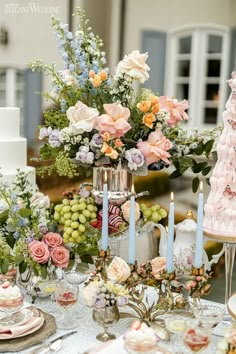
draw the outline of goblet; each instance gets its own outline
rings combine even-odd
[[[77,326],[77,322],[73,320],[73,315],[70,310],[71,309],[73,305],[75,305],[78,299],[79,293],[78,287],[63,280],[58,282],[56,287],[55,294],[55,298],[57,303],[63,310],[63,314],[62,318],[58,318],[57,321],[57,327],[60,329],[71,329],[76,327]]]
[[[183,335],[183,340],[185,344],[186,347],[192,351],[190,352],[198,352],[202,351],[209,345],[211,336],[211,331],[209,327],[205,327],[201,324],[198,323],[200,322],[196,319],[190,319],[192,320],[187,320],[185,323],[185,329]]]
[[[93,320],[99,324],[103,326],[104,331],[96,336],[96,338],[100,341],[105,342],[116,338],[116,336],[115,335],[108,332],[108,329],[111,324],[118,321],[120,317],[119,311],[117,305],[112,305],[114,306],[109,306],[99,309],[94,309],[93,312]]]

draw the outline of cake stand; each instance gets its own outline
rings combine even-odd
[[[223,242],[224,246],[225,254],[225,275],[226,279],[225,294],[225,303],[226,305],[232,290],[232,279],[233,269],[235,256],[236,238],[236,234],[234,238],[231,233],[231,235],[208,232],[207,230],[203,230],[206,237],[219,242]]]

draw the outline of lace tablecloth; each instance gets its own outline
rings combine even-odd
[[[64,339],[62,347],[57,353],[64,354],[82,354],[93,346],[100,343],[96,339],[96,335],[102,331],[102,328],[92,320],[92,309],[87,308],[84,304],[81,295],[81,298],[78,304],[80,316],[78,328],[74,329],[78,332]],[[177,354],[190,353],[184,347],[181,338],[174,334],[169,342],[163,341],[159,342],[161,346],[167,348],[172,354]],[[56,317],[60,315],[60,310],[55,302],[49,299],[37,299],[35,305],[36,306],[46,312],[50,313]],[[130,318],[124,318],[126,319],[121,319],[110,327],[110,331],[118,337],[127,329],[134,319]],[[219,335],[222,335],[224,331],[223,325],[219,324],[216,328],[213,333],[210,346],[203,352],[206,354],[211,354],[216,352],[216,346],[218,341],[220,340]],[[46,342],[58,337],[73,330],[57,330],[57,332],[52,336]],[[157,293],[151,288],[149,289],[148,294],[150,300],[155,298]],[[37,345],[28,349],[17,353],[25,354],[29,354],[33,349],[37,348]],[[132,310],[123,307],[120,312],[128,312]],[[217,304],[218,306],[222,307],[225,305]],[[208,301],[202,300],[203,303]]]

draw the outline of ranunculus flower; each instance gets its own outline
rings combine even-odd
[[[121,207],[122,212],[123,214],[123,218],[128,222],[129,222],[130,214],[130,202],[129,200],[125,202]],[[135,221],[137,222],[140,218],[140,208],[138,203],[135,203]]]
[[[53,248],[50,255],[51,255],[51,258],[54,265],[59,268],[65,268],[68,266],[69,260],[69,252],[65,247],[61,246],[56,246],[58,247]]]
[[[70,121],[70,125],[69,126],[72,130],[73,134],[81,134],[85,132],[91,132],[94,127],[95,118],[98,117],[99,113],[95,108],[91,108],[79,101],[78,101],[75,106],[71,106],[66,112],[68,120]]]
[[[118,155],[118,152],[107,144],[108,143],[104,142],[102,147],[101,152],[104,153],[104,154],[112,159],[117,159]]]
[[[47,263],[50,257],[50,253],[48,247],[44,242],[40,242],[40,241],[35,240],[28,244],[28,246],[32,255],[32,257],[36,262],[40,264],[44,264]]]
[[[161,274],[165,271],[166,267],[166,258],[164,257],[156,257],[151,261],[152,269],[152,274],[158,281],[160,278]]]
[[[43,240],[48,246],[53,248],[61,245],[63,241],[63,240],[60,234],[59,233],[49,232],[43,237]]]
[[[151,129],[153,128],[153,124],[155,121],[155,115],[152,113],[147,113],[149,114],[145,114],[143,117],[143,121],[144,125],[145,125]]]
[[[119,138],[123,136],[127,132],[132,128],[128,122],[128,119],[130,115],[130,111],[128,108],[124,107],[120,104],[114,103],[111,104],[104,104],[103,106],[106,113],[100,116],[95,119],[95,128],[99,131],[101,135],[105,133],[108,133],[115,138]]]
[[[116,300],[117,306],[121,307],[124,306],[125,306],[127,305],[129,301],[128,297],[122,296],[118,296],[117,301]]]
[[[138,107],[140,111],[144,113],[145,113],[150,109],[151,105],[151,100],[145,100],[147,101],[142,101],[137,104],[137,109]]]
[[[122,74],[126,74],[128,76],[137,80],[141,83],[144,83],[149,77],[148,71],[150,70],[149,66],[145,63],[148,57],[148,53],[142,54],[137,50],[133,50],[129,55],[125,55],[124,59],[118,63],[116,70],[115,77],[115,79],[120,77]]]
[[[157,161],[162,160],[168,164],[171,162],[167,159],[171,156],[170,155],[167,151],[172,147],[172,144],[170,140],[165,137],[162,133],[160,129],[157,129],[157,130],[149,134],[148,139],[147,141],[139,141],[137,145],[138,149],[141,151],[144,156],[146,160],[147,165],[149,165],[154,162],[159,162]]]
[[[167,122],[170,127],[175,127],[178,123],[179,121],[188,120],[189,118],[188,114],[184,111],[189,108],[188,100],[184,100],[180,102],[176,99],[172,99],[167,96],[161,96],[159,97],[160,107],[166,109],[169,113],[169,118]]]
[[[115,256],[112,261],[107,268],[107,275],[110,280],[113,280],[117,282],[123,282],[127,280],[131,273],[129,265],[121,258]]]
[[[87,305],[87,306],[92,307],[94,306],[95,300],[99,291],[99,286],[97,282],[91,282],[86,286],[85,287],[83,291],[83,296]]]
[[[97,309],[101,309],[105,307],[106,303],[105,297],[100,295],[97,295],[97,297],[95,297],[94,303],[94,307]]]
[[[49,208],[50,206],[50,200],[48,196],[43,194],[44,193],[39,192],[35,192],[32,196],[30,200],[31,204],[29,205],[33,208]]]

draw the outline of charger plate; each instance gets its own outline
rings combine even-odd
[[[41,312],[44,317],[44,323],[42,327],[36,331],[31,334],[18,338],[4,340],[0,340],[0,353],[13,352],[17,352],[25,349],[42,342],[43,341],[56,332],[57,327],[56,326],[55,318],[53,316],[38,309],[36,309],[40,312]]]

